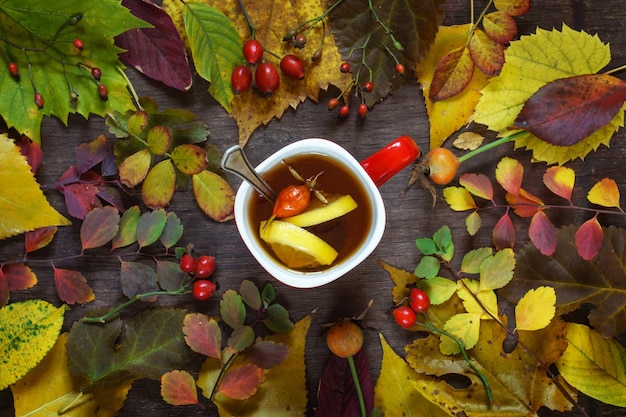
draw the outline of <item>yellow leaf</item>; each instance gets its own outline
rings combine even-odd
[[[460,94],[445,100],[433,102],[429,99],[430,86],[437,63],[447,53],[465,45],[471,25],[467,24],[456,26],[443,26],[439,28],[434,43],[430,48],[427,55],[419,64],[417,70],[418,79],[423,88],[423,92],[426,103],[430,126],[430,149],[438,147],[455,132],[468,123],[473,110],[480,97],[480,90],[487,84],[487,77],[481,71],[475,71],[469,85]]]
[[[4,389],[18,380],[38,364],[52,347],[58,337],[63,321],[65,307],[56,308],[51,304],[42,300],[29,300],[6,305],[0,309],[0,356],[2,360],[0,367],[0,390]]]
[[[176,182],[176,173],[173,165],[170,159],[165,159],[154,166],[148,173],[142,185],[142,199],[147,207],[153,210],[164,208],[169,204],[174,195]]]
[[[562,31],[538,29],[534,35],[526,36],[517,41],[511,42],[505,53],[505,63],[499,75],[492,78],[482,91],[473,116],[473,121],[486,125],[492,130],[508,135],[513,132],[506,132],[514,122],[525,103],[539,88],[557,79],[580,75],[596,73],[610,62],[610,48],[595,36],[573,30],[563,24]],[[515,141],[516,147],[524,147],[533,151],[533,158],[539,161],[562,164],[570,160],[585,157],[589,152],[598,148],[601,144],[608,145],[613,133],[623,125],[625,105],[611,122],[585,139],[571,146],[554,146],[528,133],[520,135]]]
[[[423,396],[420,389],[415,387],[422,385],[421,378],[404,360],[395,353],[380,332],[379,337],[382,346],[383,354],[380,372],[374,390],[374,402],[386,416],[411,416],[415,410],[419,410],[419,415],[433,417],[444,417],[448,415],[443,409]]]
[[[547,286],[542,286],[535,289],[529,290],[520,300],[516,306],[515,310],[516,328],[519,331],[532,331],[542,329],[546,327],[554,317],[555,313],[556,294],[554,288]]]
[[[443,191],[443,195],[446,202],[452,210],[457,211],[463,211],[467,210],[476,209],[477,206],[471,195],[467,189],[463,187],[458,187],[452,186],[450,187],[446,187]]]
[[[613,207],[620,208],[620,194],[619,189],[615,181],[609,178],[603,178],[592,187],[588,193],[587,198],[591,203],[606,207]]]
[[[409,286],[417,284],[418,278],[415,274],[410,272],[396,268],[388,264],[383,261],[379,260],[378,263],[385,271],[389,273],[391,279],[395,284],[392,290],[392,296],[394,304],[400,303],[409,296]]]
[[[481,313],[459,313],[449,319],[442,328],[446,331],[461,340],[466,349],[471,349],[476,345],[479,339],[481,318]],[[452,355],[460,353],[460,347],[452,338],[441,335],[439,348],[443,354]]]
[[[473,313],[480,314],[482,320],[488,320],[492,318],[485,310],[489,311],[493,316],[498,317],[497,297],[494,291],[490,289],[481,289],[479,281],[464,278],[458,284],[458,289],[457,294],[463,301],[463,305],[468,313]]]
[[[42,227],[53,226],[68,226],[71,222],[60,214],[49,204],[34,177],[25,157],[21,155],[19,149],[6,134],[0,134],[0,240]]]
[[[453,142],[453,146],[459,149],[468,150],[473,150],[477,148],[482,144],[484,140],[484,136],[480,134],[475,132],[471,132],[467,131],[460,134],[458,136]]]
[[[626,349],[613,339],[607,339],[583,324],[567,323],[567,337],[568,347],[556,364],[560,373],[567,382],[585,394],[602,402],[620,407],[626,407]]]
[[[151,154],[149,149],[145,148],[131,155],[127,158],[123,160],[119,167],[119,171],[120,179],[125,186],[131,188],[142,182],[146,176],[150,168],[152,160]]]
[[[65,346],[68,333],[62,333],[56,343],[43,360],[30,372],[11,387],[14,399],[15,411],[16,416],[42,417],[60,415],[59,411],[71,404],[69,408],[63,412],[62,416],[75,417],[93,416],[98,417],[114,417],[121,408],[132,385],[133,380],[126,380],[107,389],[97,384],[90,392],[81,394],[81,388],[84,388],[84,380],[71,374],[69,370]]]

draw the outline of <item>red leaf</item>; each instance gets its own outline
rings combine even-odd
[[[464,187],[472,194],[487,200],[493,201],[493,186],[491,181],[486,175],[480,174],[468,173],[462,175],[459,179],[459,183]]]
[[[221,331],[216,321],[207,317],[206,315],[198,313],[191,313],[186,315],[183,324],[183,332],[185,335],[185,341],[192,350],[203,355],[221,360],[221,348],[222,338]]]
[[[6,278],[9,291],[18,290],[25,290],[30,288],[37,284],[38,281],[36,276],[33,272],[30,267],[22,263],[16,263],[14,264],[6,264],[2,266],[2,271]]]
[[[174,370],[161,375],[161,396],[168,404],[176,406],[198,404],[197,390],[195,381],[192,375],[185,371]]]
[[[70,215],[79,219],[84,219],[88,212],[97,207],[102,207],[102,204],[97,197],[98,188],[93,185],[82,183],[76,183],[65,185],[63,191],[67,208]]]
[[[48,245],[53,239],[58,229],[56,226],[45,227],[39,228],[33,231],[25,233],[25,251],[27,254],[33,252],[42,248]]]
[[[320,379],[318,393],[318,406],[315,412],[315,417],[361,417],[361,413],[357,393],[347,359],[331,355]],[[357,354],[353,356],[357,373],[363,394],[367,415],[369,415],[374,405],[374,394],[365,349],[361,349]]]
[[[518,32],[517,25],[513,17],[507,13],[502,11],[495,11],[485,15],[483,19],[483,27],[488,36],[500,44],[506,44],[515,38]]]
[[[601,226],[596,217],[593,217],[581,225],[576,232],[575,237],[575,243],[577,247],[579,255],[585,260],[590,261],[597,255],[602,245],[604,234]]]
[[[119,226],[120,217],[116,208],[109,206],[101,208],[96,208],[87,213],[80,230],[80,236],[83,252],[87,249],[101,246],[112,240],[116,236]]]
[[[434,101],[444,100],[453,96],[464,90],[471,80],[474,72],[474,64],[471,59],[468,48],[462,47],[454,50],[446,54],[439,62],[435,70],[429,93],[429,98]]]
[[[31,167],[31,170],[35,175],[42,161],[43,157],[42,149],[39,144],[30,140],[27,136],[23,135],[20,140],[17,144],[20,150],[21,154],[25,156],[28,162]]]
[[[496,249],[499,250],[506,248],[513,248],[515,244],[516,240],[516,233],[511,219],[507,211],[501,218],[500,218],[494,227],[493,232],[493,242]]]
[[[76,151],[76,164],[77,170],[80,175],[84,174],[96,165],[104,160],[107,155],[112,151],[104,135],[99,135],[98,137],[90,142],[79,145]]]
[[[523,217],[531,217],[535,215],[539,209],[543,204],[542,200],[535,196],[529,193],[523,189],[520,189],[516,196],[510,193],[506,193],[505,197],[508,203],[513,207],[514,211],[518,216]]]
[[[514,122],[514,126],[524,129],[541,139],[553,145],[562,146],[570,146],[584,139],[611,121],[622,107],[626,98],[626,82],[612,76],[604,74],[589,74],[560,79],[550,82],[536,92],[526,103]]]
[[[132,66],[149,77],[181,91],[187,91],[192,85],[192,76],[185,48],[180,36],[169,15],[156,5],[140,0],[123,0],[122,5],[130,9],[133,14],[143,20],[152,24],[153,28],[138,29],[126,32],[115,38],[116,45],[128,51],[120,55],[120,59],[127,64]]]
[[[557,241],[557,230],[543,210],[538,210],[531,220],[529,228],[529,236],[534,245],[536,246],[543,255],[550,256],[553,254],[556,249]]]
[[[262,382],[264,378],[264,372],[262,368],[252,364],[248,364],[235,368],[231,368],[224,376],[220,382],[217,391],[228,397],[238,400],[244,400],[249,398],[256,393],[258,387]]]
[[[10,292],[8,287],[8,283],[6,277],[3,272],[1,268],[0,271],[0,307],[5,305],[9,302]]]
[[[289,348],[283,344],[270,341],[260,341],[247,348],[245,352],[247,358],[256,365],[264,369],[268,369],[281,363],[286,359],[289,353]]]
[[[54,268],[54,279],[57,292],[61,300],[68,304],[73,304],[77,303],[82,304],[93,301],[95,297],[92,289],[87,283],[86,278],[78,271]]]

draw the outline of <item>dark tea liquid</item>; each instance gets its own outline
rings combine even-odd
[[[347,214],[338,218],[306,229],[325,241],[337,251],[338,255],[332,265],[322,267],[318,270],[326,269],[340,262],[354,253],[361,245],[366,238],[371,228],[373,216],[370,199],[365,189],[346,165],[325,155],[317,154],[306,154],[288,158],[284,160],[290,165],[304,178],[310,178],[323,171],[316,181],[316,189],[323,193],[344,195],[349,193],[359,206]],[[299,183],[289,171],[285,164],[280,163],[271,170],[263,174],[263,178],[277,193],[286,186]],[[261,221],[269,219],[272,214],[273,205],[261,196],[255,196],[249,208],[249,217],[252,223],[252,229],[258,231]],[[260,238],[257,234],[260,244],[267,249],[268,255],[273,256],[271,249]]]

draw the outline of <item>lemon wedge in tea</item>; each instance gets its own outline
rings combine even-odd
[[[334,219],[342,216],[357,208],[357,202],[349,195],[329,195],[325,196],[329,204],[323,204],[319,199],[312,198],[308,208],[303,212],[294,216],[283,218],[282,220],[300,227],[307,227],[317,225]]]
[[[296,225],[284,221],[274,220],[270,222],[264,221],[261,222],[259,231],[261,239],[265,241],[270,247],[276,256],[286,265],[290,268],[297,269],[311,269],[332,264],[338,255],[338,252],[330,245],[312,233]]]

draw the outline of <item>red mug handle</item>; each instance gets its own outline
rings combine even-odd
[[[409,136],[403,135],[392,141],[384,147],[361,162],[361,165],[373,180],[377,187],[379,187],[401,170],[407,166],[420,156],[421,152],[418,145]]]

